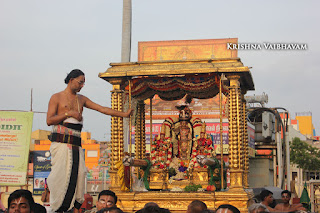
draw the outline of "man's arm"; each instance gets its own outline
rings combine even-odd
[[[305,209],[301,203],[297,204],[292,204],[291,208],[290,209],[291,211],[295,211],[300,210],[307,211],[307,209]]]
[[[283,210],[283,206],[282,208],[283,204],[281,203],[280,203],[276,205],[274,209],[277,210]]]
[[[288,208],[284,209],[284,207],[282,203],[281,204],[277,204],[274,209],[277,210],[279,210],[283,212],[293,212],[299,210],[304,210],[304,211],[306,210],[303,206],[302,204],[294,204],[292,205]]]
[[[267,205],[262,202],[260,203],[265,206],[270,212],[276,212],[277,210]]]
[[[102,106],[93,102],[88,98],[84,96],[81,97],[85,100],[84,105],[84,106],[90,109],[95,110],[101,113],[108,115],[120,117],[128,117],[132,114],[133,110],[131,109],[130,109],[126,112],[119,111],[111,109],[112,108]]]
[[[54,94],[50,99],[48,106],[47,117],[47,124],[48,126],[52,125],[56,125],[60,123],[69,117],[73,117],[78,120],[81,121],[82,119],[82,117],[80,113],[72,110],[68,111],[58,114],[58,95],[56,94]]]

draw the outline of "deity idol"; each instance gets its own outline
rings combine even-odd
[[[200,138],[195,141],[192,151],[192,164],[193,164],[195,168],[200,168],[200,165],[196,162],[196,158],[198,155],[202,155],[209,158],[213,157],[215,154],[215,152],[213,148],[213,143],[211,139],[206,133],[206,125],[205,121],[202,125],[201,129]],[[206,166],[203,167],[206,168]]]
[[[169,137],[166,138],[165,135],[165,124],[163,124],[161,128],[161,130],[159,138],[156,137],[152,144],[151,156],[152,164],[155,168],[162,169],[166,169],[168,166],[171,160],[172,152],[172,145],[171,141]]]
[[[192,139],[193,139],[192,132],[192,126],[190,122],[191,116],[192,118],[192,113],[190,109],[186,106],[184,105],[177,109],[180,109],[179,116],[179,121],[180,125],[175,128],[174,131],[176,133],[178,141],[177,142],[177,148],[178,149],[174,150],[177,157],[183,160],[189,160],[191,155]]]
[[[193,138],[193,125],[190,121],[193,114],[186,104],[182,106],[178,106],[179,112],[179,121],[177,121],[172,129],[175,136],[175,142],[173,148],[174,155],[175,157],[170,164],[169,167],[174,169],[176,174],[173,178],[177,180],[182,179],[188,178],[187,177],[191,154]]]

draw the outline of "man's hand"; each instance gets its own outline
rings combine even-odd
[[[72,117],[78,120],[78,121],[82,121],[82,116],[79,112],[74,110],[71,110],[67,112],[68,116]]]
[[[126,113],[127,114],[123,117],[130,117],[132,115],[134,110],[133,109],[129,109]]]
[[[300,210],[305,211],[306,211],[306,210],[301,203],[297,204],[294,204],[293,206],[293,210],[296,211]]]

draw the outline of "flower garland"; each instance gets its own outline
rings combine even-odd
[[[157,136],[156,136],[151,146],[151,162],[154,168],[163,169],[168,167],[170,162],[172,158],[172,146],[171,139],[167,137],[165,140],[160,140],[162,139],[156,140]]]
[[[206,137],[208,138],[199,138],[194,144],[192,151],[190,166],[192,166],[196,168],[200,168],[200,165],[197,163],[196,158],[199,155],[203,155],[209,157],[211,157],[215,155],[214,150],[212,146],[213,143],[210,137]],[[201,150],[199,149],[199,147],[203,147],[205,149]],[[207,168],[206,164],[202,167]]]

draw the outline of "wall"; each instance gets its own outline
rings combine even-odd
[[[266,158],[250,158],[250,162],[249,160],[250,165],[249,182],[250,188],[259,188],[267,186],[273,186],[273,163],[272,159]]]
[[[301,134],[305,135],[309,138],[312,138],[313,136],[313,130],[314,128],[312,122],[312,115],[310,114],[306,115],[298,115],[296,116],[296,120],[298,120],[299,124],[299,130]]]

